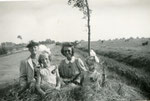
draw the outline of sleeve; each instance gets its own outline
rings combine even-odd
[[[78,60],[77,65],[82,73],[82,71],[87,71],[87,70],[83,62],[80,58],[76,59]]]
[[[37,93],[38,91],[41,95],[45,95],[45,93],[41,88],[41,80],[40,71],[37,71],[37,76],[36,85]]]
[[[58,67],[56,65],[56,87],[60,87],[61,86],[61,82],[58,70]]]
[[[21,61],[20,66],[20,75],[19,79],[20,83],[21,86],[25,85],[27,82],[27,72],[26,68],[25,61]]]
[[[85,72],[82,72],[81,74],[81,78],[80,85],[83,86],[83,84],[85,76]]]
[[[102,77],[100,73],[97,73],[96,77],[97,75],[97,79],[98,83],[100,86],[102,83]]]
[[[62,70],[63,66],[63,62],[62,60],[58,67],[58,71],[59,77],[62,77],[63,74]]]

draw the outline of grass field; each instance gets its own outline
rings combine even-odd
[[[150,39],[148,38],[144,38],[146,39],[131,39],[127,41],[124,39],[116,40],[102,41],[104,42],[100,41],[97,41],[91,42],[91,48],[92,48],[99,54],[103,56],[104,56],[115,59],[116,60],[120,62],[127,63],[125,64],[131,65],[137,68],[142,68],[146,71],[150,71],[150,67],[149,69],[150,64]],[[83,50],[87,50],[87,42],[83,42],[77,47],[81,49],[83,48]],[[149,44],[143,46],[142,43],[147,42],[145,41],[149,42]]]
[[[121,75],[127,75],[131,73],[130,71],[132,71],[132,67],[128,66],[117,61],[100,55],[98,57],[103,61],[105,61],[105,64],[101,65],[99,64],[98,63],[99,67],[97,70],[102,74],[102,67],[105,66],[107,67],[106,72],[106,84],[104,88],[101,88],[100,92],[96,93],[96,94],[92,100],[97,101],[127,101],[144,100],[148,99],[145,93],[131,83],[129,84],[128,78],[123,78],[125,77]],[[8,82],[9,81],[13,81],[13,79],[18,78],[19,74],[19,61],[27,57],[30,54],[27,52],[23,52],[21,53],[13,54],[9,56],[3,57],[1,57],[0,68],[2,71],[0,74],[2,77],[0,80],[3,84]],[[2,101],[11,101],[10,99],[13,99],[13,101],[20,101],[22,100],[18,100],[14,93],[12,94],[12,92],[15,87],[17,88],[16,86],[12,86],[8,88],[7,89],[2,89],[0,91],[3,92],[5,96],[0,96]],[[52,46],[51,49],[53,56],[52,64],[57,64],[57,66],[64,57],[61,55],[60,50],[60,46]],[[85,51],[83,51],[76,49],[76,53],[75,56],[80,58],[84,61],[87,54]],[[28,98],[29,99],[24,101],[39,101],[37,100],[38,99],[34,100],[37,96],[38,95],[34,95],[30,94],[32,95],[27,95]],[[85,101],[90,101],[87,97]],[[71,100],[67,100],[61,99],[64,101],[69,101]],[[10,95],[7,94],[11,93]],[[55,99],[56,100],[51,100],[53,101],[57,100]],[[3,72],[4,70],[5,72],[5,73]],[[114,71],[116,72],[111,72]],[[4,99],[4,97],[5,97],[5,100]],[[5,94],[4,91],[5,90]]]
[[[131,39],[126,41],[125,39],[115,40],[101,41],[97,41],[91,42],[91,46],[97,53],[105,58],[104,60],[108,70],[126,78],[128,79],[126,80],[131,82],[130,83],[135,85],[145,91],[149,94],[150,88],[150,79],[149,81],[150,73],[150,39],[148,38],[144,38],[142,39]],[[78,45],[78,48],[84,51],[87,51],[87,42],[83,42]],[[141,44],[147,41],[148,43],[147,45],[143,45]]]

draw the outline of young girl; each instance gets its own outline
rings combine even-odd
[[[40,69],[37,69],[36,72],[37,76],[36,74],[37,77],[36,82],[36,88],[39,93],[43,96],[45,95],[46,91],[46,90],[55,88],[58,89],[59,89],[60,85],[59,78],[58,69],[57,71],[57,66],[51,65],[50,62],[51,61],[50,54],[48,52],[44,51],[39,55],[39,57]]]
[[[96,70],[97,66],[96,63],[99,63],[99,61],[98,57],[97,57],[95,52],[92,50],[90,52],[90,56],[86,58],[86,65],[88,69],[88,71],[84,72],[82,76],[81,77],[81,84],[83,87],[88,86],[92,88],[94,90],[98,90],[99,86],[100,88],[101,80],[101,74]]]

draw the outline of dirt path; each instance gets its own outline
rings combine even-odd
[[[11,83],[15,80],[13,79],[17,79],[19,76],[19,69],[20,61],[26,59],[28,56],[29,58],[30,53],[28,51],[25,51],[21,52],[5,56],[1,57],[0,58],[0,85],[5,85],[5,83],[7,87],[8,83]],[[49,46],[51,49],[54,48],[54,45],[49,45]]]

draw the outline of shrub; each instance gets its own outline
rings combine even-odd
[[[1,47],[0,50],[0,55],[7,54],[8,52],[8,51],[5,47]]]

